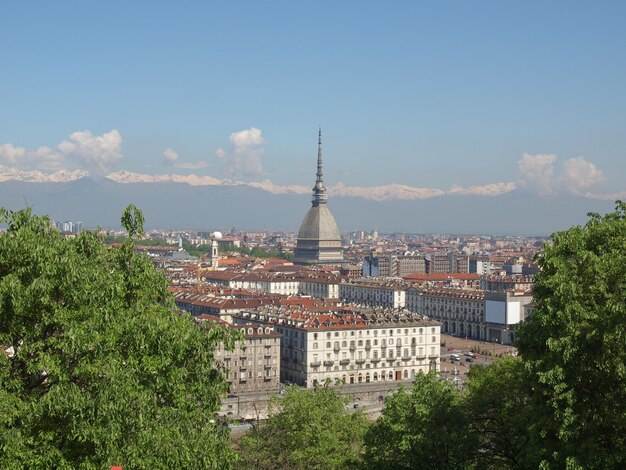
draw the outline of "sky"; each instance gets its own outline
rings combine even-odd
[[[309,194],[314,180],[318,125],[322,127],[326,186],[331,196],[351,196],[382,200],[417,200],[461,194],[495,197],[522,190],[547,199],[572,196],[609,201],[626,197],[626,2],[540,1],[534,2],[468,1],[168,2],[18,2],[0,4],[0,180],[68,181],[88,174],[106,176],[118,182],[177,181],[197,185],[244,183],[275,193]]]

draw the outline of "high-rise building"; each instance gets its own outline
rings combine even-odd
[[[316,182],[313,191],[312,206],[306,214],[299,229],[294,256],[294,264],[340,264],[344,262],[340,234],[336,222],[327,205],[328,198],[323,180],[322,161],[321,132],[320,128],[318,139],[318,152]]]

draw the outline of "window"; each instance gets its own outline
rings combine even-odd
[[[317,349],[318,348],[318,344],[319,343],[315,342],[313,344],[313,349]]]

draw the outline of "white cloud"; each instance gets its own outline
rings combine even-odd
[[[560,184],[568,191],[572,193],[579,194],[582,190],[605,182],[606,178],[602,172],[592,163],[585,160],[582,156],[571,158],[565,161],[562,166],[562,173],[559,179]]]
[[[121,134],[114,129],[109,132],[98,136],[93,136],[90,131],[78,131],[71,134],[68,139],[62,141],[57,147],[59,151],[65,156],[76,159],[80,166],[86,169],[92,174],[98,174],[105,175],[110,172],[112,167],[123,158],[121,147],[122,141]]]
[[[448,194],[467,195],[490,196],[496,196],[514,191],[517,187],[516,183],[512,182],[508,182],[504,183],[494,183],[483,185],[466,187],[454,186],[447,192]]]
[[[26,149],[22,147],[16,147],[9,143],[0,146],[0,162],[3,164],[15,165],[19,163],[24,157],[26,153]]]
[[[163,163],[166,165],[172,165],[177,161],[179,157],[177,153],[170,148],[167,148],[163,153],[162,155],[163,159]]]
[[[172,148],[168,148],[162,153],[163,160],[163,164],[167,166],[172,166],[176,168],[185,169],[192,169],[190,170],[206,168],[208,167],[208,163],[204,161],[190,162],[183,162],[179,161],[179,156]]]
[[[591,187],[604,183],[606,179],[605,175],[592,163],[587,161],[581,156],[568,159],[561,164],[557,166],[557,157],[552,154],[543,154],[533,155],[525,154],[518,162],[518,168],[521,178],[519,182],[520,186],[544,196],[553,195],[560,192],[579,195],[583,195],[584,191]]]
[[[528,154],[524,154],[517,164],[518,170],[521,175],[520,186],[528,189],[541,195],[549,195],[553,193],[555,189],[553,178],[554,170],[554,164],[557,157],[553,154],[540,154],[534,155]]]
[[[263,146],[265,142],[260,129],[252,128],[232,133],[229,139],[232,145],[230,150],[225,150],[221,148],[217,148],[216,155],[222,162],[224,171],[227,176],[233,178],[241,176],[248,177],[261,174],[263,170],[261,160],[264,151]]]
[[[59,169],[65,164],[65,158],[59,152],[48,147],[43,146],[33,151],[29,151],[23,147],[16,147],[9,143],[0,146],[0,163],[22,169]]]

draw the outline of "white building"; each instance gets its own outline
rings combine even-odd
[[[281,380],[308,387],[328,381],[352,384],[385,381],[400,381],[413,379],[416,373],[439,369],[440,353],[440,324],[405,312],[378,312],[372,311],[344,315],[305,313],[259,317],[251,312],[249,318],[274,323],[276,331],[282,333],[281,352]]]
[[[514,337],[514,326],[524,320],[528,305],[532,303],[532,294],[528,291],[516,291],[511,290],[502,292],[485,292],[485,318],[487,325],[487,340],[499,342],[503,344],[512,344]]]
[[[430,287],[414,287],[407,289],[407,308],[411,311],[425,316],[441,323],[442,327],[442,333],[464,336],[482,340],[487,339],[487,328],[485,316],[484,290],[449,287]]]
[[[372,307],[380,307],[394,309],[400,309],[406,307],[406,290],[411,284],[401,280],[385,278],[360,278],[353,281],[339,285],[339,295],[342,300],[356,304]]]

